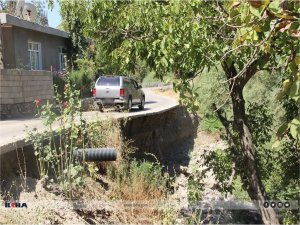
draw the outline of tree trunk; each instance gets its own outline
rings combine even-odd
[[[245,108],[245,104],[242,91],[244,89],[236,86],[232,89],[231,96],[233,107],[234,122],[235,128],[239,135],[239,138],[241,143],[243,162],[245,165],[245,171],[244,169],[245,177],[243,180],[244,186],[247,186],[247,191],[251,199],[257,203],[256,205],[259,210],[263,220],[264,224],[280,224],[276,213],[273,208],[264,208],[263,203],[268,200],[265,190],[259,175],[255,160],[255,156],[254,147],[252,141],[252,137],[247,124],[246,119]]]
[[[264,224],[280,224],[276,213],[273,208],[266,208],[263,206],[264,202],[268,201],[267,195],[264,188],[263,184],[259,175],[259,171],[256,165],[255,158],[255,154],[254,147],[252,141],[252,137],[247,123],[245,109],[245,102],[243,96],[243,88],[247,83],[254,75],[256,73],[258,64],[264,60],[268,59],[269,55],[263,55],[251,63],[243,74],[237,77],[237,72],[233,63],[229,66],[225,61],[222,64],[223,69],[229,82],[229,87],[231,98],[232,103],[234,120],[233,123],[234,130],[238,133],[241,146],[242,158],[244,166],[242,177],[243,186],[246,187],[248,194],[252,201],[254,201],[261,215]],[[235,146],[239,146],[236,143]],[[227,133],[229,128],[227,128]]]

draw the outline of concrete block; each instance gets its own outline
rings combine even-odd
[[[39,86],[30,86],[30,90],[35,91],[37,91],[41,89]]]
[[[2,99],[2,102],[0,103],[5,104],[13,104],[14,103],[14,99],[10,98],[6,98]]]
[[[46,99],[53,99],[54,97],[54,96],[50,94],[51,95],[46,95]]]
[[[28,81],[24,80],[20,81],[22,82],[22,86],[25,87],[29,86],[28,85]]]
[[[21,73],[23,76],[30,76],[32,73],[32,71],[30,70],[22,70]]]
[[[1,69],[0,72],[0,74],[5,75],[8,73],[8,71],[7,73],[8,69]]]
[[[45,83],[45,81],[41,80],[37,81],[37,82],[39,86],[43,86]]]
[[[27,81],[27,85],[30,86],[37,86],[38,84],[38,82],[33,80],[29,80],[31,81]]]
[[[31,81],[32,80],[32,76],[26,75],[22,75],[21,80],[26,81]]]
[[[46,95],[50,92],[49,91],[48,89],[43,89],[42,91],[41,89],[41,94]]]
[[[27,92],[31,91],[34,86],[32,86],[24,85],[23,87],[23,91],[26,92]]]
[[[5,92],[6,93],[1,93],[0,98],[5,98],[3,99],[7,98],[11,98],[11,93]]]
[[[32,80],[37,81],[42,80],[42,77],[38,76],[32,76]]]
[[[23,91],[23,88],[20,86],[14,86],[7,88],[7,87],[5,88],[9,91],[19,93]]]
[[[19,75],[15,75],[13,76],[9,76],[10,81],[11,80],[20,81],[21,80],[21,76]]]
[[[8,87],[14,86],[18,86],[19,82],[19,81],[10,80],[6,80],[4,81],[3,81],[1,85],[4,86],[10,86]]]
[[[11,87],[5,86],[4,86],[0,88],[0,92],[3,93],[7,92],[7,93],[11,92]]]
[[[18,98],[22,97],[22,93],[18,92],[12,92],[11,94],[11,98]]]
[[[6,80],[2,80],[1,83],[2,88],[3,87],[8,86],[9,82]]]
[[[36,96],[36,93],[35,93],[31,91],[25,91],[23,95],[26,99],[28,97],[32,97]]]
[[[31,92],[29,91],[25,91],[24,90],[23,95],[26,99],[26,97],[31,97]]]
[[[31,97],[27,97],[26,99],[25,97],[25,102],[32,102],[37,98]]]
[[[23,70],[13,69],[9,71],[10,76],[14,76],[21,75],[22,71]]]
[[[32,81],[24,80],[23,79],[22,84],[24,87],[28,87],[31,86]]]
[[[14,103],[23,103],[24,102],[24,98],[22,97],[18,98],[16,98],[14,99]]]

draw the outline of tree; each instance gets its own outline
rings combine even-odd
[[[197,111],[197,95],[190,81],[200,73],[205,68],[209,69],[221,65],[225,78],[224,82],[228,85],[227,101],[231,104],[234,120],[228,122],[219,109],[223,106],[216,106],[216,111],[226,129],[229,142],[234,156],[238,151],[244,167],[241,171],[242,182],[252,200],[259,200],[258,208],[265,224],[279,224],[275,210],[262,208],[262,203],[268,199],[257,166],[255,149],[251,132],[247,119],[243,92],[244,88],[257,72],[263,70],[271,70],[271,76],[275,75],[274,71],[279,71],[283,74],[283,78],[288,80],[283,83],[284,92],[299,105],[299,52],[299,21],[297,17],[299,10],[299,2],[293,1],[268,0],[243,2],[235,1],[149,1],[107,1],[99,0],[89,1],[81,1],[80,7],[76,4],[68,10],[73,11],[80,9],[80,14],[76,14],[83,24],[84,30],[91,38],[101,41],[105,50],[113,60],[129,70],[133,69],[137,60],[144,60],[149,68],[155,71],[158,77],[162,77],[168,72],[172,72],[177,80],[174,84],[175,89],[181,91],[181,96],[186,104]],[[300,126],[299,115],[282,128],[279,136],[285,135],[289,130],[299,145],[300,137],[299,130]],[[232,130],[239,135],[235,139]]]
[[[69,46],[68,47],[67,58],[69,59],[67,64],[70,69],[74,69],[77,70],[78,68],[76,61],[78,58],[83,57],[84,53],[84,51],[88,45],[87,39],[84,37],[83,32],[83,26],[82,22],[78,16],[82,14],[85,10],[82,8],[80,3],[75,1],[61,0],[61,5],[60,10],[61,16],[62,14],[63,21],[62,23],[67,32],[69,32],[69,36],[70,40],[68,42]]]
[[[33,0],[31,1],[33,5],[35,5],[37,12],[37,13],[36,17],[35,22],[44,26],[48,26],[48,20],[47,15],[45,11],[46,6],[46,2],[47,0]]]

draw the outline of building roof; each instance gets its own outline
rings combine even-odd
[[[39,24],[22,19],[6,13],[0,13],[0,23],[2,24],[6,24],[32,30],[48,34],[65,38],[69,38],[69,34],[67,32],[50,27],[43,26]]]

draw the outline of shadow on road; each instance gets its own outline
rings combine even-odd
[[[142,109],[136,108],[132,108],[130,112],[128,113],[131,113],[142,112],[151,110],[151,108],[145,108],[141,110]]]
[[[18,115],[9,116],[7,115],[1,115],[1,117],[0,121],[25,121],[33,119],[37,119],[37,116],[31,114],[29,115],[24,115],[20,114]]]
[[[157,101],[146,101],[145,104],[152,104],[157,103]]]

